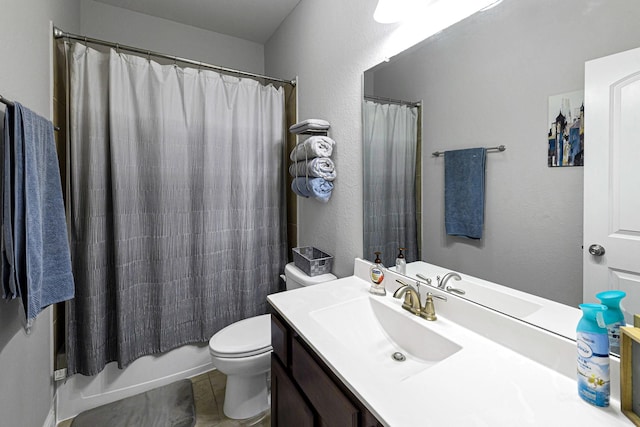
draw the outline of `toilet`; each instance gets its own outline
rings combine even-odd
[[[269,390],[270,367],[272,350],[271,343],[271,329],[270,314],[265,314],[241,320],[224,328],[212,336],[209,342],[209,348],[214,366],[227,377],[223,411],[228,418],[237,419],[252,418],[266,411],[270,407]],[[334,275],[329,273],[315,276],[309,276],[290,262],[285,268],[286,289],[290,290],[337,279]]]

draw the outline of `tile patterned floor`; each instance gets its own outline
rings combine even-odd
[[[193,388],[196,413],[196,420],[195,427],[270,427],[270,414],[262,415],[255,418],[244,420],[234,420],[226,418],[223,413],[223,406],[226,381],[226,376],[216,370],[214,370],[191,378]],[[72,420],[67,420],[58,424],[58,427],[70,427]]]

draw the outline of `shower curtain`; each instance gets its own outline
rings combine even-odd
[[[108,362],[115,361],[122,368],[140,356],[164,352],[184,344],[208,341],[212,334],[234,321],[266,312],[266,295],[278,290],[279,275],[286,262],[286,221],[282,162],[284,146],[284,90],[249,79],[226,76],[214,72],[159,64],[145,58],[115,52],[103,53],[76,42],[69,53],[70,105],[70,193],[68,197],[73,268],[76,284],[76,298],[68,306],[67,356],[69,372],[90,375],[100,372]]]
[[[417,138],[417,107],[393,104],[385,104],[364,100],[364,127],[364,257],[373,261],[374,251],[382,252],[381,260],[386,267],[394,266],[399,247],[406,248],[405,256],[408,262],[416,261],[418,256],[416,201],[416,160]]]

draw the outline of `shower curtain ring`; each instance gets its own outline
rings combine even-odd
[[[87,38],[85,35],[84,40],[84,44],[85,48],[89,47],[87,45]]]

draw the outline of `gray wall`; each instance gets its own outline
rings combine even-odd
[[[51,118],[50,111],[51,107],[50,20],[75,31],[79,30],[79,0],[34,0],[28,1],[2,0],[0,7],[0,95],[19,102],[43,116]],[[21,303],[16,300],[0,302],[0,382],[2,389],[0,400],[1,425],[12,426],[37,427],[42,426],[53,407],[52,358],[52,322],[51,309],[47,309],[37,317],[31,335],[26,335],[23,326],[24,315]],[[0,106],[0,116],[4,117],[4,106]]]
[[[330,136],[337,142],[334,152],[337,174],[332,198],[326,205],[313,200],[298,198],[298,244],[302,246],[315,246],[335,256],[333,273],[342,278],[353,273],[354,257],[363,257],[362,132],[361,115],[363,71],[438,31],[485,4],[479,1],[472,1],[473,5],[445,1],[438,8],[452,13],[426,14],[424,18],[404,25],[385,25],[375,22],[372,15],[377,2],[369,0],[302,0],[265,45],[265,69],[267,74],[278,76],[298,76],[298,115],[299,119],[322,118],[331,122]]]
[[[548,96],[584,89],[584,61],[640,46],[640,3],[634,0],[601,1],[597,0],[506,0],[496,8],[474,15],[425,42],[419,48],[375,72],[376,94],[397,98],[424,101],[423,200],[424,211],[423,258],[427,261],[574,306],[582,301],[582,243],[583,169],[579,167],[547,168]],[[431,156],[432,151],[502,144],[507,145],[507,152],[487,154],[485,236],[480,242],[446,236],[444,231],[443,184],[444,159]],[[589,161],[588,146],[584,157]]]
[[[257,43],[221,34],[136,12],[127,10],[91,0],[81,0],[81,31],[83,35],[151,50],[226,67],[260,74],[264,72],[264,46]]]

